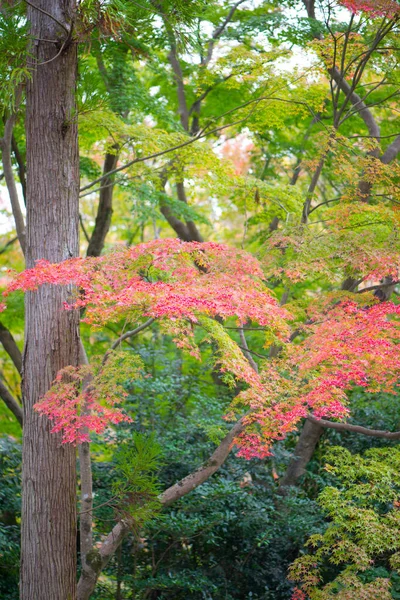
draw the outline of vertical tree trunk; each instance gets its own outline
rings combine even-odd
[[[60,434],[50,434],[51,423],[34,411],[33,406],[49,388],[59,369],[69,364],[78,365],[79,355],[78,314],[63,310],[63,302],[67,300],[72,290],[47,285],[25,295],[26,319],[23,364],[24,426],[23,437],[23,468],[21,598],[25,600],[76,600],[76,498],[75,447],[61,444]],[[35,0],[35,7],[27,6],[32,38],[30,65],[32,77],[27,86],[26,138],[27,142],[27,241],[26,262],[29,269],[38,258],[58,262],[78,255],[78,224],[79,168],[75,100],[77,61],[76,46],[68,35],[74,15],[75,0]]]

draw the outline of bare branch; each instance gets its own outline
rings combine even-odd
[[[400,151],[400,135],[398,135],[394,141],[387,147],[384,153],[381,157],[381,162],[385,164],[389,164],[392,160],[394,160]]]
[[[119,156],[118,153],[106,153],[103,168],[103,176],[105,184],[101,187],[95,225],[89,243],[87,251],[87,256],[94,256],[99,257],[104,247],[105,240],[110,227],[112,214],[112,203],[114,184],[112,172],[116,169]],[[114,150],[118,151],[117,146]]]
[[[15,243],[17,240],[18,242],[18,237],[14,237],[5,244],[0,250],[0,254],[2,254],[6,251],[8,247]]]
[[[23,419],[23,411],[21,407],[17,401],[12,395],[0,377],[0,397],[4,402],[9,409],[14,415],[22,427]]]
[[[377,430],[366,428],[362,426],[356,425],[352,425],[348,423],[340,422],[334,422],[322,419],[318,419],[312,415],[308,415],[307,419],[323,428],[327,428],[334,429],[340,431],[347,431],[367,436],[374,437],[389,439],[394,439],[392,440],[400,439],[400,431],[395,432],[391,432],[382,430]]]
[[[21,353],[16,343],[14,338],[8,328],[6,327],[0,322],[0,342],[11,359],[19,374],[21,374],[22,368],[22,358]]]
[[[243,353],[247,359],[250,365],[257,374],[258,372],[258,366],[257,364],[252,357],[248,347],[246,338],[244,332],[243,328],[242,326],[239,330],[240,339],[243,346]]]
[[[338,69],[336,68],[330,70],[330,74],[352,105],[358,107],[357,112],[364,122],[368,130],[371,137],[378,139],[380,138],[380,129],[372,113],[366,104],[362,100],[359,95],[355,92],[347,81],[342,78]]]
[[[29,0],[25,0],[26,4],[27,4],[39,12],[46,15],[47,16],[59,25],[66,33],[69,38],[71,32],[70,31],[66,26],[53,15],[48,12],[42,8],[37,6],[34,4]]]
[[[113,343],[111,347],[105,354],[102,360],[103,366],[107,360],[110,353],[114,350],[125,340],[136,335],[151,325],[155,320],[154,318],[150,318],[144,323],[140,325],[134,329],[126,332],[122,335]]]
[[[90,242],[90,238],[87,232],[86,228],[84,224],[83,218],[81,212],[79,215],[79,220],[81,228],[85,238],[88,243]]]
[[[207,66],[211,60],[215,43],[215,42],[222,34],[229,23],[232,19],[237,8],[247,0],[241,0],[233,5],[229,11],[228,14],[222,24],[215,29],[210,40],[209,39],[207,50],[207,54],[202,62],[202,66]]]
[[[22,94],[22,86],[19,86],[16,95],[16,99],[15,108],[5,122],[4,135],[0,140],[0,147],[2,151],[2,161],[3,169],[11,204],[18,238],[23,252],[25,255],[26,236],[25,223],[20,204],[12,167],[11,155],[13,131]]]
[[[80,523],[80,548],[82,571],[86,570],[86,562],[88,553],[92,550],[93,543],[92,528],[93,492],[92,472],[89,441],[78,445],[78,451],[80,471],[81,504]],[[88,359],[82,341],[80,341],[80,365],[88,365]],[[87,389],[91,383],[92,377],[88,376],[83,382],[83,392]],[[86,402],[82,409],[83,414],[88,414]]]
[[[164,491],[159,498],[163,506],[168,506],[193,490],[211,477],[221,466],[225,461],[233,447],[235,438],[243,431],[244,427],[242,418],[230,431],[225,437],[206,463],[201,467]],[[130,527],[123,519],[117,523],[101,545],[93,561],[87,565],[87,568],[83,571],[78,584],[78,600],[88,600],[96,584],[98,576],[110,560],[128,532]]]
[[[177,500],[184,496],[207,480],[222,466],[229,454],[234,444],[234,439],[244,430],[243,418],[234,425],[205,464],[198,469],[163,492],[160,498],[161,502],[164,506],[168,506]]]

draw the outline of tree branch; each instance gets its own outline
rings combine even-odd
[[[103,181],[106,183],[101,187],[95,225],[89,243],[87,251],[87,256],[100,256],[104,246],[106,237],[110,227],[112,214],[112,203],[114,184],[114,178],[113,173],[117,165],[119,156],[118,153],[106,153],[103,168]],[[116,152],[119,149],[115,147]]]
[[[5,251],[6,253],[7,248],[13,244],[17,241],[18,241],[18,237],[14,237],[5,244],[0,250],[0,254],[3,254]]]
[[[140,325],[134,329],[126,332],[122,335],[113,343],[111,347],[105,354],[102,360],[103,366],[107,360],[110,353],[114,350],[125,340],[136,335],[151,325],[155,320],[154,318],[150,318],[144,323]]]
[[[21,374],[22,368],[22,358],[21,353],[16,343],[14,338],[9,330],[0,321],[0,342],[11,359],[19,374]]]
[[[244,355],[255,372],[258,373],[258,366],[257,364],[252,357],[248,347],[247,342],[243,328],[242,326],[240,329],[239,327],[239,333],[242,345],[243,345],[243,353]]]
[[[340,431],[347,431],[371,437],[385,438],[386,439],[392,440],[400,439],[400,431],[395,432],[391,432],[383,430],[377,430],[366,428],[362,426],[356,425],[352,425],[348,423],[340,422],[334,422],[322,419],[318,419],[312,415],[308,415],[308,420],[323,428],[327,428],[334,429]]]
[[[26,167],[14,135],[12,135],[11,144],[12,150],[18,166],[18,174],[20,181],[22,189],[24,201],[26,205]]]
[[[23,411],[21,407],[17,401],[12,395],[0,377],[0,396],[6,405],[9,409],[14,415],[22,427],[23,419]]]
[[[0,147],[2,151],[2,161],[3,169],[11,204],[18,238],[23,252],[25,254],[26,237],[25,222],[20,205],[15,181],[12,168],[11,153],[13,131],[22,94],[22,86],[19,86],[16,95],[16,99],[15,108],[11,114],[7,119],[5,123],[3,138],[0,138]]]
[[[271,96],[257,98],[247,101],[241,105],[227,111],[212,120],[200,130],[198,134],[181,143],[166,149],[157,152],[147,156],[135,158],[121,166],[99,177],[80,189],[80,192],[85,191],[104,180],[107,177],[115,173],[125,170],[135,164],[159,157],[185,147],[201,139],[242,123],[246,121],[253,113],[258,104],[264,101],[280,102],[304,106],[309,110],[311,115],[315,118],[316,114],[306,102],[292,100],[288,100],[283,98]],[[246,116],[230,123],[209,130],[212,123],[237,111],[250,105],[255,105]]]
[[[161,503],[165,506],[168,506],[177,500],[184,496],[207,480],[222,466],[229,454],[234,444],[235,438],[245,429],[241,418],[234,426],[225,437],[205,464],[198,469],[181,480],[163,492],[160,498]]]
[[[394,160],[400,151],[400,135],[398,135],[394,141],[387,147],[384,153],[381,157],[381,162],[385,164],[389,164],[392,160]]]
[[[231,8],[222,24],[215,29],[210,40],[208,44],[207,53],[205,58],[201,65],[206,66],[210,62],[212,57],[214,45],[216,40],[220,37],[227,26],[232,19],[237,8],[247,0],[241,0],[234,4]]]
[[[187,241],[195,241],[202,242],[204,241],[196,225],[193,221],[186,221],[187,234],[189,238]],[[176,186],[178,199],[183,203],[188,204],[184,184],[183,180],[182,182],[177,182]]]
[[[159,498],[162,506],[168,506],[193,490],[211,477],[221,466],[225,461],[233,446],[235,438],[243,431],[244,427],[241,419],[230,431],[225,437],[206,463],[201,467],[164,491]],[[122,520],[117,523],[101,545],[94,560],[88,566],[90,569],[83,571],[78,584],[78,600],[88,600],[95,587],[98,577],[110,560],[128,532],[129,528],[127,523]]]
[[[65,24],[64,24],[53,15],[48,12],[42,8],[34,4],[29,0],[25,0],[26,4],[27,4],[39,12],[47,16],[59,25],[66,33],[69,38],[71,32],[70,31],[66,26]]]
[[[87,559],[88,553],[92,550],[93,542],[92,528],[93,520],[92,512],[93,508],[93,490],[92,473],[90,451],[90,442],[84,442],[78,445],[78,451],[80,471],[81,504],[80,519],[80,549],[82,572],[87,568]],[[82,341],[80,341],[80,365],[88,365],[88,359]],[[92,380],[92,376],[87,376],[82,385],[83,391],[88,388]],[[88,413],[86,402],[81,410],[84,414]]]

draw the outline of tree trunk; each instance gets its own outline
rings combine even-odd
[[[305,473],[307,465],[311,459],[312,456],[324,430],[321,426],[307,419],[306,419],[295,449],[293,457],[292,457],[285,474],[280,482],[280,488],[283,490],[288,487],[297,485],[299,478]]]
[[[79,358],[78,313],[63,310],[63,302],[68,300],[72,289],[43,285],[38,291],[27,293],[25,301],[26,315],[23,376],[24,415],[23,448],[22,551],[20,592],[22,600],[76,600],[76,464],[75,447],[61,444],[60,434],[52,434],[50,421],[34,412],[33,405],[46,393],[59,370],[66,365],[77,365]],[[74,16],[75,0],[36,0],[35,7],[28,5],[32,40],[30,66],[32,76],[27,85],[26,137],[27,143],[27,267],[31,268],[39,258],[59,262],[78,255],[79,169],[75,99],[77,65],[76,44],[72,43],[68,34]],[[45,40],[60,40],[56,44]]]

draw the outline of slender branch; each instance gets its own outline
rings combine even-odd
[[[108,183],[101,186],[95,189],[80,195],[79,198],[82,198],[96,193],[101,191],[102,190],[111,186],[115,186],[118,182],[119,183],[123,181],[126,182],[127,180],[126,176],[124,174],[123,176],[117,179],[113,180]],[[141,175],[134,176],[129,179],[134,179],[142,176],[144,174],[139,174]]]
[[[104,246],[106,237],[110,227],[112,214],[113,211],[112,206],[114,177],[111,174],[117,166],[119,156],[118,151],[118,146],[114,146],[115,153],[106,153],[103,168],[103,174],[105,185],[101,188],[95,224],[89,243],[87,251],[87,256],[100,256]]]
[[[4,402],[9,409],[14,415],[22,427],[23,419],[23,411],[21,407],[17,401],[12,395],[0,377],[0,397]]]
[[[17,240],[18,242],[18,237],[14,237],[5,244],[0,250],[0,254],[2,254],[6,251],[8,247],[15,243]]]
[[[214,30],[212,37],[213,41],[214,40],[218,39],[225,29],[226,27],[232,19],[237,8],[247,0],[241,0],[232,6],[227,16],[222,24]]]
[[[308,215],[309,215],[320,207],[336,201],[340,200],[341,197],[335,197],[335,198],[328,200],[325,201],[318,204],[313,207],[308,211]]]
[[[183,142],[172,147],[157,152],[147,156],[135,158],[121,166],[99,177],[80,189],[80,192],[86,191],[106,178],[115,173],[125,170],[134,164],[139,163],[162,156],[180,149],[208,136],[212,135],[230,127],[243,123],[253,114],[255,109],[259,103],[265,101],[282,102],[292,104],[305,106],[309,110],[313,117],[316,117],[315,113],[312,109],[306,102],[291,100],[272,96],[268,97],[261,97],[250,100],[241,105],[229,110],[213,119],[205,126],[200,130],[198,134]],[[208,131],[212,123],[228,115],[252,104],[256,106],[252,108],[246,116],[231,123],[217,127]]]
[[[55,22],[66,32],[68,37],[70,34],[70,30],[60,21],[53,15],[48,12],[42,8],[37,6],[34,4],[29,0],[25,0],[26,4],[27,4],[39,12],[46,15],[47,16]]]
[[[399,281],[392,281],[388,283],[384,283],[371,286],[357,290],[356,294],[357,293],[363,293],[376,290],[379,290],[392,287],[398,285]]]
[[[241,0],[233,5],[229,11],[225,19],[220,26],[217,27],[214,31],[211,38],[208,43],[206,55],[202,61],[201,66],[207,66],[212,58],[214,46],[216,41],[222,34],[229,23],[232,19],[237,8],[247,0]]]
[[[144,323],[140,325],[134,329],[126,332],[122,335],[113,343],[111,347],[105,354],[102,360],[103,366],[107,360],[110,353],[114,350],[125,340],[136,335],[151,325],[155,320],[154,318],[150,318]]]
[[[92,521],[93,499],[93,490],[92,473],[90,451],[90,442],[84,442],[78,445],[78,451],[80,471],[81,504],[80,523],[80,548],[82,571],[87,570],[87,557],[93,546]],[[82,341],[80,341],[80,365],[88,365],[88,359]],[[92,376],[87,376],[83,382],[83,392],[89,387],[92,380]],[[88,415],[88,410],[85,402],[81,412]]]
[[[18,166],[18,174],[22,189],[25,205],[26,203],[26,167],[14,135],[12,135],[11,144],[12,150]]]
[[[82,214],[80,212],[79,215],[79,220],[81,228],[85,238],[88,243],[90,242],[90,238],[85,227],[83,220]]]
[[[0,140],[0,147],[2,151],[2,164],[13,213],[17,235],[23,252],[25,255],[26,236],[25,223],[20,204],[12,167],[11,155],[13,131],[22,94],[22,85],[17,90],[15,108],[5,122],[4,135]]]
[[[340,431],[347,431],[367,436],[374,437],[389,439],[394,439],[392,440],[400,439],[400,431],[395,432],[391,432],[383,430],[377,430],[366,428],[362,426],[356,425],[352,425],[348,423],[340,422],[334,422],[317,418],[312,415],[308,415],[308,419],[312,422],[318,425],[323,428],[327,428],[334,429]]]
[[[209,477],[215,473],[225,461],[229,454],[234,444],[235,439],[244,429],[243,418],[236,423],[225,437],[205,464],[198,469],[170,487],[161,494],[160,501],[164,506],[168,506],[188,493],[209,479]]]
[[[14,338],[8,328],[6,327],[0,322],[0,342],[11,359],[19,374],[21,374],[22,368],[22,358],[21,353],[16,343]]]
[[[239,333],[242,345],[241,347],[244,355],[255,372],[258,373],[258,366],[256,362],[254,360],[251,355],[251,352],[248,347],[246,338],[244,332],[243,327],[239,328]]]

